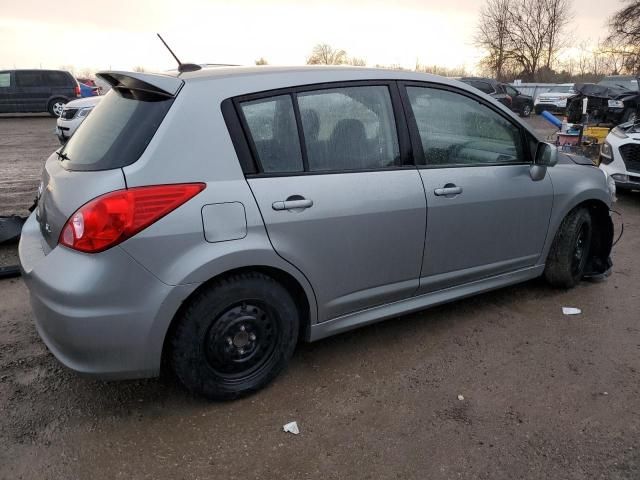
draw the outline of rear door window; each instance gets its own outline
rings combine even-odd
[[[241,103],[241,107],[258,159],[264,172],[271,173],[298,172],[303,170],[303,163],[298,133],[291,95],[282,95]]]
[[[472,81],[471,84],[473,86],[484,93],[489,94],[495,93],[495,89],[489,83],[481,81]]]
[[[43,82],[41,72],[35,71],[19,71],[15,73],[16,79],[16,85],[19,87],[37,87],[42,86]]]
[[[70,170],[80,170],[87,171],[120,168],[134,163],[142,154],[153,137],[173,102],[173,98],[158,94],[135,90],[111,89],[82,124],[61,151],[64,156],[63,166]]]
[[[388,86],[358,86],[303,92],[297,95],[310,171],[341,171],[385,168],[399,165],[399,150],[396,126]]]
[[[69,75],[63,72],[57,71],[50,71],[45,73],[45,78],[46,82],[45,83],[49,86],[57,87],[61,87],[70,86],[72,82]]]

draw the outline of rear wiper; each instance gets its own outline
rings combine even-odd
[[[70,160],[66,153],[58,151],[55,152],[60,160],[65,160],[69,161]]]

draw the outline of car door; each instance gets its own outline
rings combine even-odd
[[[11,113],[15,112],[15,86],[11,71],[0,72],[0,113]]]
[[[16,96],[16,109],[20,112],[43,112],[47,110],[48,90],[43,83],[44,79],[41,71],[37,70],[19,70],[15,72],[16,86],[15,94]]]
[[[408,154],[408,136],[398,135],[396,118],[401,112],[395,83],[334,85],[296,89],[288,93],[240,99],[237,103],[260,172],[247,178],[261,211],[269,237],[276,252],[296,267],[309,279],[317,299],[319,320],[323,321],[373,306],[410,297],[417,290],[423,253],[426,218],[426,204],[422,182],[414,165],[402,165]],[[396,103],[391,100],[391,91],[396,92]]]
[[[546,238],[553,198],[553,188],[548,174],[536,182],[531,175],[531,143],[520,125],[491,104],[468,92],[421,84],[406,84],[403,96],[408,111],[412,140],[427,198],[427,230],[419,293],[432,291],[530,267],[538,262]]]

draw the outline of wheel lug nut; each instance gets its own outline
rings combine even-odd
[[[249,339],[252,341],[255,341],[256,339],[255,333],[254,335],[253,333],[249,335]]]
[[[227,337],[226,340],[226,342],[230,345],[234,344],[233,343],[233,341],[231,337]]]
[[[238,349],[240,350],[238,351],[240,355],[244,354],[244,349],[240,348],[242,349]]]
[[[240,328],[241,331],[245,331],[245,326],[243,325],[241,325]]]

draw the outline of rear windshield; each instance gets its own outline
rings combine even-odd
[[[174,99],[159,94],[122,89],[112,89],[94,109],[61,151],[64,168],[71,170],[93,171],[120,168],[134,163],[141,156],[163,120]]]

